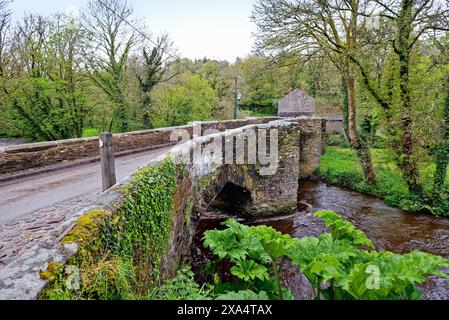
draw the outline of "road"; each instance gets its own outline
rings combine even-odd
[[[101,191],[101,180],[100,163],[97,162],[76,167],[65,169],[47,173],[38,174],[2,183],[0,186],[0,225],[25,216],[30,214],[38,210],[51,207],[77,197],[91,195]],[[167,147],[161,149],[120,157],[116,159],[116,169],[117,181],[121,180],[152,159],[168,151],[172,147]]]

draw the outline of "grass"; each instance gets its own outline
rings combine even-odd
[[[255,117],[269,117],[278,116],[274,113],[264,112],[251,110],[247,109],[243,110],[240,111],[246,115],[244,116]]]
[[[95,137],[100,135],[100,131],[98,129],[92,128],[86,128],[82,130],[84,131],[83,132],[82,137],[85,138],[91,137]]]
[[[405,210],[414,212],[423,211],[432,213],[436,215],[449,215],[449,201],[443,201],[437,204],[430,204],[432,183],[433,183],[433,173],[436,166],[432,163],[423,163],[420,165],[421,181],[426,191],[426,196],[421,198],[409,192],[407,186],[395,164],[391,153],[383,149],[372,149],[373,163],[377,178],[377,183],[374,187],[365,182],[361,168],[357,160],[355,153],[352,149],[333,146],[328,146],[325,153],[321,158],[321,165],[317,172],[323,180],[331,184],[347,187],[360,192],[380,197],[388,204]],[[449,193],[449,169],[448,171],[446,182]]]

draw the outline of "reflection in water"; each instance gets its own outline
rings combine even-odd
[[[300,238],[306,236],[317,236],[326,231],[324,224],[320,219],[314,217],[313,213],[320,210],[333,210],[350,221],[358,228],[364,231],[378,249],[391,251],[399,253],[406,253],[417,250],[440,255],[449,259],[449,219],[435,217],[427,215],[409,213],[387,206],[380,200],[374,197],[364,195],[350,190],[332,186],[319,182],[307,181],[302,183],[298,195],[302,207],[307,208],[309,212],[299,212],[291,216],[245,221],[249,225],[268,225],[282,232]],[[292,289],[298,299],[303,299],[311,296],[311,288],[305,278],[294,268],[288,268],[283,273],[284,283]],[[424,296],[428,299],[449,299],[449,280],[431,277],[429,282],[422,286]],[[201,254],[203,263],[206,256],[209,260],[211,255],[201,248],[201,236],[205,230],[217,228],[227,217],[209,218],[200,221],[195,238],[197,257]],[[200,269],[201,259],[196,261],[196,267]]]
[[[418,250],[440,255],[449,259],[449,219],[438,218],[428,215],[408,213],[385,205],[381,200],[352,191],[312,181],[302,183],[297,197],[307,202],[313,206],[313,211],[324,210],[333,210],[352,222],[358,228],[364,231],[376,246],[380,249],[402,253]],[[294,236],[299,236],[296,226],[293,231]],[[305,219],[299,215],[299,220]]]

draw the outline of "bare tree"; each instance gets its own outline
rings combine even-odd
[[[6,69],[8,64],[9,56],[8,50],[10,50],[11,36],[10,32],[11,24],[11,13],[8,8],[9,0],[0,0],[0,80],[5,76]],[[3,86],[2,86],[3,90],[7,89]]]
[[[133,20],[133,10],[128,4],[126,0],[93,0],[89,2],[87,11],[82,14],[82,23],[91,36],[93,45],[89,61],[89,67],[92,73],[93,79],[97,85],[108,97],[113,102],[114,106],[113,116],[110,123],[109,129],[112,129],[114,118],[118,119],[118,127],[120,131],[125,132],[129,130],[128,103],[124,92],[125,70],[129,55],[138,38],[138,33],[128,24],[137,25],[137,21]]]
[[[87,44],[87,35],[84,29],[76,19],[62,14],[56,14],[51,24],[52,33],[50,39],[51,40],[47,50],[48,52],[46,59],[53,65],[48,71],[48,77],[55,82],[60,81],[64,84],[59,88],[63,94],[64,102],[67,106],[67,110],[69,114],[68,118],[72,132],[72,136],[81,138],[84,126],[84,121],[91,109],[86,103],[83,98],[84,93],[82,87],[86,82],[86,75],[83,69],[84,55]]]
[[[49,36],[49,28],[50,24],[48,19],[42,15],[30,14],[25,16],[22,20],[18,22],[15,28],[12,44],[12,53],[14,57],[15,66],[13,68],[15,71],[15,76],[24,75],[35,77],[41,77],[44,71],[45,60],[40,57],[40,53],[43,51],[45,43]]]

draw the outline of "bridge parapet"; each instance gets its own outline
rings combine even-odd
[[[99,234],[106,224],[111,232],[125,232],[123,226],[114,229],[114,224],[129,218],[142,216],[142,221],[152,220],[157,225],[161,220],[168,219],[168,232],[163,239],[142,227],[139,232],[145,233],[144,238],[157,243],[164,243],[163,250],[154,259],[161,262],[158,266],[162,278],[172,276],[181,264],[189,261],[193,231],[201,216],[212,209],[221,209],[231,213],[247,216],[267,215],[290,212],[296,208],[296,198],[299,177],[310,174],[319,162],[322,145],[322,120],[301,118],[260,122],[225,131],[223,126],[205,126],[198,132],[211,134],[200,136],[175,147],[171,151],[156,158],[103,194],[87,208],[81,211],[72,219],[63,223],[53,235],[42,240],[12,264],[0,270],[0,299],[35,299],[41,295],[45,287],[51,291],[53,283],[40,278],[40,271],[47,270],[53,261],[59,264],[74,264],[83,273],[80,252],[92,251],[92,241],[101,241]],[[160,203],[160,195],[153,188],[164,187],[167,202],[162,210],[153,208],[154,203]],[[195,129],[186,128],[188,137]],[[74,236],[74,231],[83,233],[78,237]],[[120,239],[126,239],[127,234],[120,234]],[[84,226],[86,219],[93,225]],[[85,218],[94,215],[95,219]],[[98,212],[105,213],[97,217]],[[104,245],[100,242],[95,247]],[[309,156],[303,152],[311,152]],[[173,130],[170,135],[173,140]]]
[[[26,170],[40,168],[48,166],[66,165],[77,162],[91,162],[99,160],[98,137],[73,139],[25,144],[0,148],[0,175],[5,174],[12,174]],[[174,143],[170,140],[171,134],[175,129],[188,131],[192,135],[194,127],[200,124],[205,130],[210,129],[217,129],[221,131],[245,126],[250,124],[267,123],[278,118],[248,118],[236,120],[197,122],[183,126],[131,132],[114,135],[113,143],[116,155],[123,155],[167,146]]]

